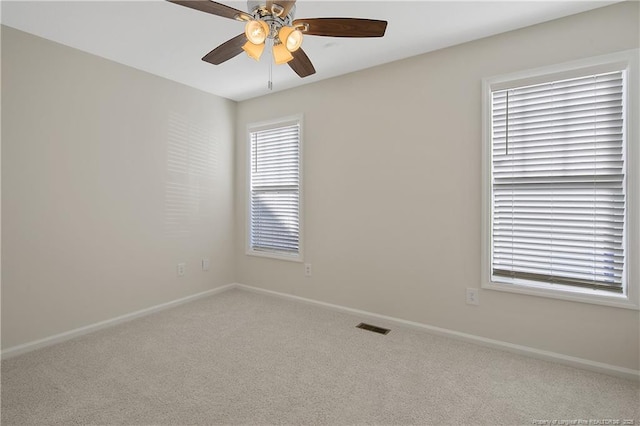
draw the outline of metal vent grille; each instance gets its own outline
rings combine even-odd
[[[360,323],[355,327],[365,330],[385,335],[389,333],[390,329],[383,328],[375,326],[370,324],[364,323]]]

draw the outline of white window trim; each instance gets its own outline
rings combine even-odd
[[[640,105],[639,92],[640,48],[611,54],[525,71],[487,78],[482,81],[483,102],[482,109],[483,142],[482,149],[482,208],[481,287],[486,289],[622,308],[640,310]],[[627,69],[626,103],[627,113],[626,131],[627,135],[626,152],[627,169],[626,182],[627,211],[626,271],[626,287],[623,294],[617,295],[602,290],[556,285],[535,284],[529,281],[517,280],[509,284],[491,281],[491,260],[492,210],[491,187],[492,166],[491,151],[491,91],[575,76],[579,73],[599,73],[613,70]]]
[[[246,135],[246,161],[245,166],[246,170],[245,179],[246,194],[245,201],[245,254],[247,255],[273,259],[297,262],[304,262],[304,191],[303,178],[304,174],[303,169],[303,141],[304,137],[303,124],[303,114],[298,114],[276,119],[247,124]],[[250,186],[251,180],[251,133],[260,130],[283,126],[291,125],[294,124],[299,124],[299,197],[298,201],[299,205],[299,249],[297,254],[291,255],[267,251],[261,251],[252,249],[251,244],[251,190]]]

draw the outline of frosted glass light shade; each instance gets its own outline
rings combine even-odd
[[[252,20],[248,21],[245,27],[245,34],[248,40],[252,43],[258,45],[265,41],[269,33],[269,27],[265,21],[259,20]]]
[[[274,62],[277,64],[283,64],[292,61],[293,57],[284,44],[280,43],[273,46],[273,52]]]
[[[286,49],[290,52],[295,52],[300,47],[302,42],[303,36],[302,32],[292,27],[284,26],[280,28],[278,33],[278,37],[282,43],[286,46]]]
[[[259,60],[262,53],[264,51],[265,45],[264,43],[260,44],[254,44],[249,41],[247,41],[242,47],[242,49],[246,52],[248,56],[256,60],[257,61]]]

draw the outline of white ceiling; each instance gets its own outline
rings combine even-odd
[[[269,54],[257,62],[242,54],[218,66],[201,61],[201,57],[220,44],[244,31],[241,23],[160,0],[138,1],[3,1],[0,18],[3,24],[142,70],[227,98],[239,101],[270,93],[267,84],[269,77]],[[295,18],[330,17],[355,17],[388,20],[387,34],[382,38],[357,39],[306,36],[302,46],[314,65],[317,73],[302,80],[286,65],[273,66],[273,92],[328,78],[488,36],[612,4],[618,1],[397,1],[334,1],[298,0]],[[246,12],[247,2],[220,0],[227,5]]]

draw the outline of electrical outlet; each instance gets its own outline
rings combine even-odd
[[[203,258],[202,261],[202,270],[204,271],[208,271],[210,268],[210,259],[208,258]]]
[[[305,277],[310,277],[311,275],[311,264],[309,263],[305,263],[304,265],[304,269]]]
[[[466,291],[466,303],[472,305],[479,305],[479,300],[478,289],[476,288],[467,288]]]
[[[181,263],[177,264],[177,276],[180,277],[181,277],[185,275],[186,267],[186,263]]]

